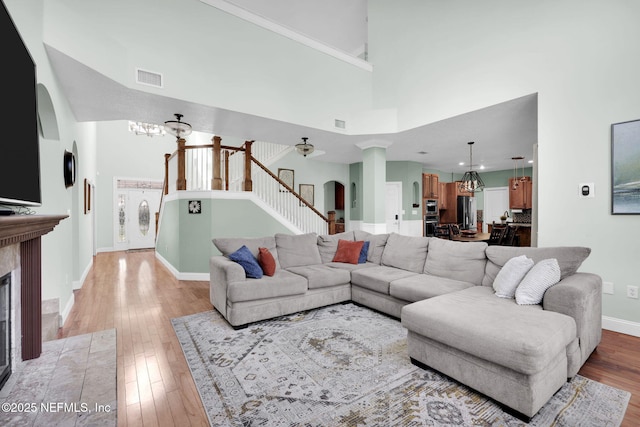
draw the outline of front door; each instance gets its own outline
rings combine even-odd
[[[129,239],[129,249],[136,249],[151,248],[155,247],[155,212],[157,212],[160,201],[160,191],[156,190],[129,190],[128,217],[127,232]]]
[[[114,250],[121,250],[154,248],[156,233],[155,214],[159,211],[162,192],[162,181],[114,178]]]

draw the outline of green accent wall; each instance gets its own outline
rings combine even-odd
[[[350,196],[349,200],[350,202],[348,211],[350,212],[349,219],[356,221],[363,221],[363,211],[362,194],[363,190],[362,186],[363,178],[363,166],[362,162],[349,164],[349,182]]]
[[[293,232],[280,223],[251,199],[209,199],[196,196],[194,197],[167,201],[163,207],[162,219],[158,233],[156,251],[180,273],[209,273],[209,260],[211,256],[220,254],[213,244],[212,239],[218,237],[261,237],[273,235],[277,233],[293,234]],[[201,200],[201,214],[189,214],[188,209],[189,200]]]
[[[403,220],[422,220],[422,164],[416,162],[402,161],[390,161],[386,163],[386,182],[402,182],[402,208],[404,211]],[[418,198],[415,200],[418,205],[417,207],[413,207],[414,200],[415,196],[414,191],[414,183],[417,183]]]
[[[364,222],[374,224],[378,224],[385,223],[385,203],[386,163],[386,149],[378,147],[373,147],[363,150],[363,217]]]

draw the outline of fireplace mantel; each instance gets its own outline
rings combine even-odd
[[[0,217],[0,247],[8,246],[14,244],[26,241],[39,237],[52,231],[57,224],[62,220],[68,217],[68,215],[14,215],[10,216]]]
[[[41,275],[41,236],[51,232],[58,223],[69,216],[67,215],[13,215],[0,217],[0,248],[16,244],[20,245],[20,287],[21,327],[22,335],[21,346],[22,360],[28,360],[40,357],[42,345]]]

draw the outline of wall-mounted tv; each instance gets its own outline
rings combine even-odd
[[[2,75],[6,94],[0,103],[0,116],[5,124],[0,130],[0,191],[0,205],[40,206],[42,202],[41,195],[39,141],[36,86],[36,69],[35,64],[16,27],[3,1],[0,13],[0,46],[2,46],[3,68]]]

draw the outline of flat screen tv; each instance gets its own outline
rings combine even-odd
[[[2,46],[3,67],[2,74],[6,93],[12,95],[4,97],[0,105],[0,116],[5,122],[4,129],[0,130],[1,135],[0,150],[0,205],[41,206],[41,193],[40,164],[36,85],[36,69],[35,64],[16,27],[4,3],[1,1],[0,20],[0,46]]]

